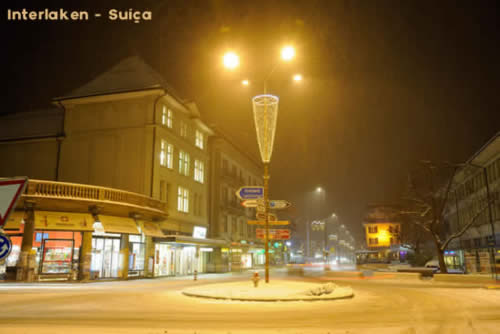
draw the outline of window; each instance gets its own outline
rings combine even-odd
[[[369,238],[369,245],[377,245],[378,243],[378,238]]]
[[[371,233],[377,233],[378,231],[378,230],[377,226],[369,226],[368,228],[368,232]]]
[[[168,128],[172,128],[173,124],[173,112],[165,106],[163,106],[162,111],[162,116],[161,121],[162,125],[166,125]]]
[[[198,148],[203,149],[204,147],[204,136],[202,132],[198,130],[196,130],[195,146],[200,147]]]
[[[199,160],[195,160],[195,164],[194,177],[195,181],[197,181],[201,183],[204,183],[204,164],[203,162]]]
[[[173,153],[174,149],[172,144],[167,144],[167,167],[171,169],[173,168]]]
[[[178,211],[183,212],[189,212],[189,190],[185,188],[179,186],[178,189]]]
[[[190,162],[190,158],[189,154],[183,151],[180,151],[179,154],[179,173],[184,175],[189,176]]]
[[[160,157],[160,165],[165,167],[172,168],[173,168],[173,146],[172,144],[168,144],[165,140],[161,140]]]
[[[187,137],[187,123],[183,121],[181,121],[180,126],[180,136],[183,137]]]
[[[160,165],[166,167],[167,163],[166,154],[166,147],[167,145],[165,140],[161,140],[160,157]]]

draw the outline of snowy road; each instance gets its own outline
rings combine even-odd
[[[0,315],[0,333],[35,333],[39,334],[58,333],[96,333],[200,334],[285,333],[302,334],[331,333],[409,333],[497,333],[500,326],[500,290],[431,288],[423,284],[392,284],[388,282],[365,281],[337,282],[351,285],[355,291],[354,299],[322,302],[267,303],[215,301],[187,297],[179,293],[182,289],[197,284],[218,283],[229,278],[217,278],[196,283],[190,280],[173,280],[165,279],[85,284],[0,285],[0,299],[3,305]],[[311,282],[315,278],[305,279]]]

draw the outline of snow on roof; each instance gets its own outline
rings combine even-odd
[[[182,103],[183,101],[169,84],[149,65],[141,58],[137,56],[132,56],[123,60],[108,70],[97,76],[87,83],[64,96],[55,98],[54,100],[60,100],[83,97],[144,90],[156,88],[163,88],[171,95]]]

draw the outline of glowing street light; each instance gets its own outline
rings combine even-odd
[[[296,74],[293,76],[293,80],[296,82],[298,82],[302,81],[303,78],[301,74]]]
[[[250,84],[249,80],[246,79],[241,81],[242,85],[247,86]]]
[[[237,54],[233,52],[228,52],[224,54],[223,59],[223,63],[225,67],[232,70],[239,66],[239,58]]]
[[[295,49],[291,46],[285,46],[281,51],[281,58],[286,61],[289,61],[294,58],[295,54]]]
[[[319,193],[323,192],[323,188],[321,187],[317,187],[316,190],[317,193]]]

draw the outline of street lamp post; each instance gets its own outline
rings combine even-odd
[[[279,97],[273,95],[267,94],[267,82],[278,66],[280,62],[276,62],[269,73],[265,78],[263,84],[264,94],[256,96],[252,99],[253,111],[258,144],[264,168],[263,183],[264,181],[264,194],[265,234],[265,282],[269,284],[269,177],[269,165],[271,158],[273,148],[278,112]],[[223,60],[224,66],[229,69],[235,69],[239,64],[239,58],[234,52],[229,52],[224,55]],[[295,55],[295,49],[291,46],[285,46],[281,51],[281,58],[285,61],[289,61],[293,59]],[[246,79],[241,82],[245,87],[250,84],[250,80]],[[300,81],[303,77],[295,75],[293,81]]]
[[[267,284],[269,281],[269,218],[268,214],[269,194],[269,165],[271,158],[274,141],[278,112],[278,108],[279,98],[272,95],[265,94],[257,96],[252,99],[254,118],[259,148],[264,167],[264,173],[263,177],[264,185],[264,203],[265,225],[265,256],[266,260],[265,267],[265,280]]]

